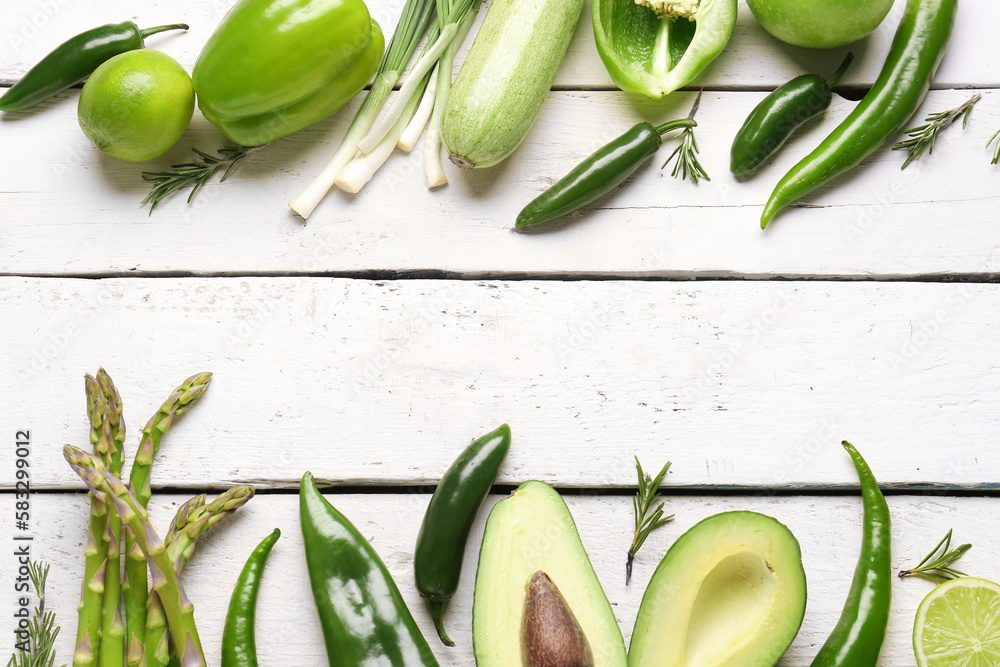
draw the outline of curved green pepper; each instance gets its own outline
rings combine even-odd
[[[602,59],[614,82],[624,91],[659,98],[687,85],[724,49],[734,29],[737,15],[737,0],[592,0],[592,15],[596,44]]]
[[[265,565],[272,548],[280,537],[280,530],[276,527],[273,532],[262,540],[252,552],[239,576],[232,595],[225,620],[222,640],[221,667],[258,667],[255,637],[255,623],[257,599]]]
[[[454,646],[443,626],[443,613],[445,604],[457,591],[468,537],[479,510],[491,488],[510,447],[511,433],[508,424],[504,424],[475,440],[465,449],[446,471],[431,498],[418,534],[414,555],[414,570],[416,586],[422,597],[426,599],[439,636],[445,645]]]
[[[319,493],[311,473],[305,472],[300,485],[300,518],[308,572],[331,667],[440,667],[416,624],[388,570],[371,545],[352,523]]]
[[[886,633],[890,610],[892,581],[891,568],[891,522],[889,508],[868,465],[851,443],[843,440],[842,445],[848,452],[858,473],[863,501],[863,536],[861,550],[848,597],[836,626],[809,667],[875,667]]]
[[[200,110],[231,140],[243,146],[261,145],[292,133],[325,118],[341,107],[363,88],[376,71],[384,53],[384,36],[362,0],[239,0],[221,22],[202,50],[194,68],[193,80]]]
[[[959,0],[907,0],[904,11],[880,74],[864,98],[816,149],[790,169],[775,187],[765,206],[761,219],[762,230],[778,212],[813,191],[859,165],[889,139],[901,131],[920,106],[929,90],[934,76],[946,52],[954,24]]]

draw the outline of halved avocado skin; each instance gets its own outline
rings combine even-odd
[[[473,640],[477,667],[524,667],[521,651],[521,626],[527,582],[535,571],[542,570],[549,574],[572,609],[590,645],[596,667],[627,667],[627,657],[623,639],[616,619],[580,539],[572,516],[558,492],[543,482],[531,481],[524,483],[509,496],[495,505],[487,521],[476,576],[473,613]]]
[[[658,566],[646,590],[638,613],[629,651],[629,667],[773,667],[794,640],[804,616],[806,597],[806,581],[798,542],[789,530],[774,518],[754,512],[742,511],[717,514],[698,523],[676,541]],[[712,657],[689,655],[689,644],[699,628],[691,628],[690,620],[697,612],[699,624],[712,623],[711,606],[727,604],[715,589],[710,596],[699,597],[700,590],[711,577],[710,588],[727,575],[726,568],[736,569],[737,588],[733,589],[731,599],[741,595],[757,602],[754,609],[747,608],[748,614],[738,619],[745,626],[746,634],[729,637],[733,652],[715,651]],[[731,618],[719,618],[717,627],[731,632],[734,625]],[[747,619],[766,610],[768,614],[755,622]],[[756,586],[749,580],[757,575]]]

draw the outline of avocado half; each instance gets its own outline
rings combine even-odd
[[[656,569],[641,602],[631,640],[628,663],[630,667],[773,667],[794,640],[804,616],[806,600],[806,581],[799,544],[788,528],[772,517],[753,512],[739,511],[716,514],[695,525],[675,542]]]
[[[473,641],[477,667],[525,667],[522,651],[522,624],[529,581],[536,572],[544,572],[555,584],[579,625],[590,647],[594,667],[625,667],[628,663],[623,639],[614,614],[583,546],[570,512],[559,494],[544,482],[530,481],[521,485],[508,497],[495,505],[488,518],[481,548],[475,584],[473,615]]]

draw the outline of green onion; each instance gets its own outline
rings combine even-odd
[[[323,170],[302,192],[289,202],[290,207],[304,219],[308,218],[333,185],[337,175],[357,154],[357,143],[368,131],[389,94],[409,62],[419,43],[430,27],[434,15],[435,3],[431,0],[407,0],[373,84],[339,147]]]
[[[424,77],[428,74],[450,42],[457,36],[464,13],[454,20],[452,16],[458,13],[459,8],[455,8],[449,18],[448,23],[441,29],[437,39],[428,41],[428,46],[414,65],[407,79],[402,86],[398,95],[386,111],[371,128],[367,135],[358,144],[358,149],[362,152],[370,152],[393,126]],[[476,8],[482,0],[460,0],[460,6],[467,13],[475,2]]]
[[[436,90],[438,83],[439,62],[429,76],[418,107],[412,119],[406,127],[399,139],[396,147],[405,152],[412,151],[428,122],[432,114],[436,96]]]
[[[418,80],[413,94],[407,99],[395,123],[371,151],[358,155],[340,171],[334,182],[337,187],[349,193],[357,193],[364,185],[368,183],[375,173],[385,162],[393,151],[420,103],[422,94],[430,78],[429,72],[423,78]],[[402,91],[397,97],[401,97]]]
[[[441,162],[442,128],[445,108],[453,77],[454,58],[458,48],[465,38],[475,18],[478,7],[467,15],[457,35],[444,51],[438,65],[437,84],[434,93],[433,111],[428,128],[424,148],[425,171],[428,189],[446,185],[448,181]]]

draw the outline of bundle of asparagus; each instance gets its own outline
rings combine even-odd
[[[253,496],[254,488],[245,486],[230,489],[210,502],[203,493],[180,506],[163,541],[149,523],[147,508],[151,497],[150,472],[163,437],[178,417],[191,408],[206,391],[212,374],[204,373],[193,375],[176,388],[144,427],[127,486],[122,479],[125,433],[121,398],[109,375],[101,368],[96,377],[86,376],[85,382],[92,454],[73,446],[64,447],[64,456],[90,489],[90,517],[76,647],[73,657],[73,667],[119,667],[128,666],[165,667],[174,662],[184,667],[205,667],[205,658],[194,621],[193,606],[185,594],[178,576],[193,553],[197,539]],[[122,553],[126,555],[122,580]]]

